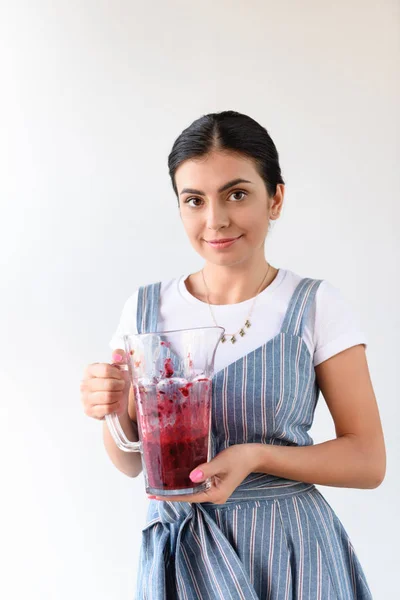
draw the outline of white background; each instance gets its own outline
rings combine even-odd
[[[193,252],[182,229],[167,169],[167,156],[177,135],[195,119],[209,112],[231,109],[249,114],[267,128],[278,148],[286,187],[285,210],[266,243],[266,257],[276,267],[289,268],[305,276],[327,279],[339,287],[357,310],[369,340],[368,360],[385,430],[388,456],[387,478],[377,490],[321,489],[346,526],[376,599],[391,598],[398,587],[399,407],[399,191],[400,10],[398,1],[344,0],[334,3],[323,1],[155,1],[148,3],[123,0],[14,1],[0,4],[0,147],[1,255],[0,334],[1,405],[6,417],[2,427],[1,562],[0,594],[8,600],[133,599],[141,532],[148,503],[141,476],[132,480],[114,468],[102,445],[102,423],[84,415],[78,387],[87,363],[110,361],[108,342],[117,325],[124,301],[138,286],[199,269],[203,260]],[[332,423],[322,397],[312,432],[316,443],[335,436]]]

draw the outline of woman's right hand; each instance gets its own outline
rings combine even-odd
[[[120,370],[117,366],[106,363],[92,363],[86,367],[80,388],[81,394],[81,400],[84,407],[85,414],[96,419],[103,420],[107,414],[116,412],[119,417],[128,414],[128,406],[130,403],[130,390],[133,389],[130,383],[128,371]],[[113,352],[112,357],[113,363],[126,364],[126,358],[125,351],[118,349]],[[117,361],[118,355],[123,358]]]

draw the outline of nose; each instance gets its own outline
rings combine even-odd
[[[206,220],[207,228],[213,230],[217,231],[223,227],[229,227],[229,218],[228,211],[218,202],[210,202],[207,209],[207,215]]]

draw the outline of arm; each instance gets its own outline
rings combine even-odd
[[[105,420],[103,426],[103,439],[105,448],[113,464],[123,473],[130,477],[136,477],[141,473],[142,469],[141,454],[134,452],[125,452],[117,447],[112,437]],[[134,393],[132,385],[131,384],[129,395],[128,408],[128,412],[119,418],[123,430],[125,434],[130,441],[138,441],[138,433]]]
[[[266,473],[293,480],[329,486],[363,488],[377,488],[384,479],[386,467],[386,457],[383,433],[375,396],[371,381],[364,346],[357,345],[335,355],[315,367],[318,384],[327,404],[335,424],[336,439],[312,446],[298,447],[290,447],[259,444],[253,444],[254,472]]]

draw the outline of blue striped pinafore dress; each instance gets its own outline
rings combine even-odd
[[[234,492],[225,504],[177,502],[150,500],[146,524],[142,532],[136,600],[363,600],[372,598],[365,576],[346,531],[329,504],[313,484],[289,480],[260,473],[251,473]],[[212,428],[213,456],[233,444],[256,443],[297,446],[313,444],[309,434],[319,393],[312,357],[302,337],[303,325],[321,280],[303,278],[292,295],[280,332],[261,346],[214,374],[212,390]],[[160,283],[140,287],[137,316],[138,333],[157,331]]]

